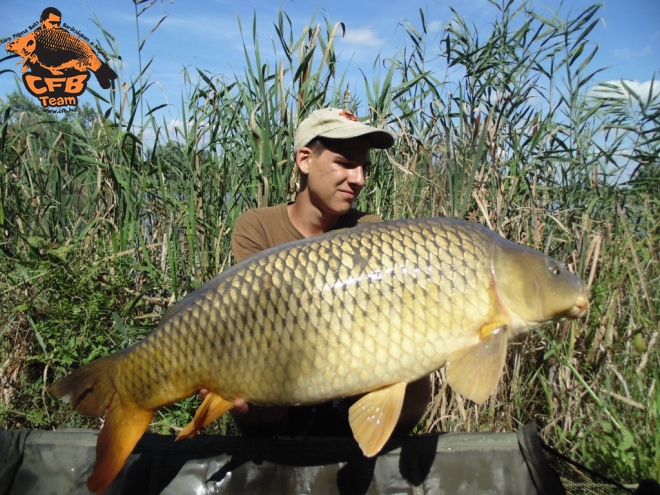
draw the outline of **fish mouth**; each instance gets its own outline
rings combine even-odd
[[[589,308],[589,302],[588,297],[586,293],[581,293],[578,297],[573,306],[569,311],[565,313],[565,318],[580,318],[586,315]]]

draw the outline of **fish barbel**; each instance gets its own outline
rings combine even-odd
[[[366,393],[349,411],[349,420],[355,437],[366,456],[376,455],[389,438],[399,416],[406,385],[447,364],[447,382],[457,392],[480,404],[496,389],[505,361],[507,340],[547,322],[583,316],[588,308],[587,286],[555,259],[507,240],[479,224],[441,217],[367,224],[290,243],[263,251],[221,273],[174,306],[162,319],[157,329],[140,343],[85,365],[50,387],[52,394],[69,401],[80,414],[106,417],[98,439],[96,463],[87,485],[93,492],[106,490],[159,408],[195,394],[202,388],[210,390],[192,421],[178,437],[189,437],[233,407],[235,399],[262,405],[309,404]]]

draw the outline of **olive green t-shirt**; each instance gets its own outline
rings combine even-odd
[[[231,241],[233,253],[236,262],[240,262],[251,255],[271,247],[285,243],[306,238],[293,225],[288,215],[287,204],[280,204],[275,206],[252,209],[239,216],[234,225]],[[353,227],[362,223],[371,223],[383,221],[377,216],[351,208],[348,212],[340,217],[333,230]]]

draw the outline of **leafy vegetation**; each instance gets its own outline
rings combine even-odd
[[[555,256],[587,281],[593,294],[588,319],[547,327],[510,347],[506,376],[497,393],[481,407],[464,400],[445,385],[443,370],[436,372],[434,400],[419,431],[512,431],[535,417],[547,442],[579,461],[627,483],[660,475],[660,414],[658,334],[659,293],[660,96],[635,94],[625,82],[595,86],[599,70],[590,66],[596,49],[587,41],[598,20],[599,5],[562,17],[542,17],[523,3],[504,0],[486,38],[456,12],[438,45],[429,46],[424,14],[402,25],[411,40],[393,57],[375,61],[376,75],[364,78],[363,100],[348,92],[333,44],[343,25],[312,20],[300,34],[284,11],[274,25],[282,61],[264,64],[254,19],[245,45],[245,71],[231,79],[199,70],[185,73],[184,118],[174,131],[158,119],[158,108],[144,108],[142,97],[149,83],[144,67],[133,81],[120,81],[107,99],[98,94],[95,104],[61,120],[42,113],[30,98],[14,93],[2,101],[0,128],[0,375],[2,382],[0,425],[7,428],[99,427],[99,420],[81,417],[46,393],[46,388],[64,374],[93,359],[131,345],[153,329],[168,307],[233,262],[228,239],[235,219],[244,210],[296,198],[296,178],[291,159],[294,128],[308,113],[321,106],[345,106],[376,125],[386,125],[398,138],[393,149],[374,153],[374,167],[357,206],[389,219],[435,215],[454,216],[480,222],[508,238]],[[193,398],[161,411],[152,429],[170,433],[187,424],[198,401]],[[442,81],[439,69],[428,61],[438,54],[457,77]],[[227,422],[214,425],[213,433],[233,432]],[[111,52],[113,37],[104,31]]]

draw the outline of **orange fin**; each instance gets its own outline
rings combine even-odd
[[[88,489],[94,493],[98,492],[102,493],[107,489],[123,466],[127,458],[151,422],[155,413],[152,411],[125,406],[115,393],[105,414],[105,421],[98,438],[96,448],[96,459],[93,471],[87,482]]]
[[[377,454],[389,439],[399,418],[401,411],[405,394],[406,382],[400,382],[393,385],[377,390],[366,395],[349,408],[349,420],[352,431],[365,456],[371,457]]]
[[[194,418],[178,435],[176,440],[193,437],[203,427],[211,423],[228,411],[234,407],[234,403],[223,398],[215,393],[209,392],[200,406],[197,410]]]
[[[479,333],[482,339],[478,343],[467,348],[456,351],[447,359],[447,381],[454,391],[478,404],[482,404],[496,388],[501,376],[504,366],[508,341],[506,329],[503,325],[490,324],[483,326]]]
[[[112,379],[116,372],[120,352],[96,360],[79,368],[50,387],[49,392],[60,398],[65,402],[70,402],[75,410],[80,414],[100,417],[106,411],[115,392],[115,388]]]

